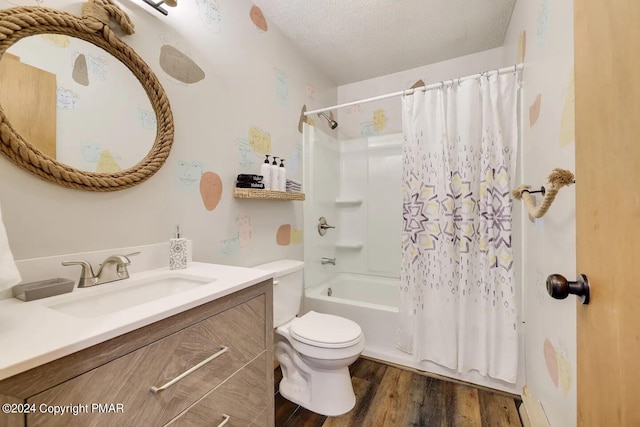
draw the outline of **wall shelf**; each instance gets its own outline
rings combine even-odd
[[[343,207],[358,206],[362,204],[364,199],[360,198],[338,198],[334,200],[337,207]]]
[[[357,241],[348,241],[344,240],[346,241],[339,241],[335,243],[336,248],[343,249],[359,250],[363,248],[363,242]]]
[[[250,199],[273,200],[294,200],[305,201],[305,194],[297,192],[288,192],[254,189],[234,188],[234,198],[241,199]]]

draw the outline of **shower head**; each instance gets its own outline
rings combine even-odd
[[[334,129],[338,127],[338,123],[334,120],[325,114],[326,113],[320,112],[322,113],[318,113],[318,115],[324,117],[329,123],[331,129]]]

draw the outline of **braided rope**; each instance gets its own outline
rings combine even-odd
[[[50,33],[67,35],[82,39],[104,49],[126,65],[137,78],[145,89],[156,115],[157,127],[156,139],[149,153],[136,165],[128,169],[113,173],[97,173],[78,170],[55,160],[45,155],[31,143],[23,138],[11,125],[2,109],[0,107],[0,151],[17,165],[45,179],[70,188],[105,192],[125,189],[141,183],[157,172],[167,159],[173,142],[174,132],[173,118],[168,99],[162,86],[153,72],[131,47],[117,38],[109,26],[101,21],[100,15],[106,10],[109,17],[114,18],[126,34],[133,34],[133,25],[128,16],[110,0],[90,0],[91,7],[84,8],[82,18],[64,12],[42,7],[17,7],[0,11],[0,58],[9,47],[21,39],[32,35]]]
[[[95,4],[107,11],[110,17],[114,18],[117,23],[122,29],[126,34],[130,35],[134,33],[134,26],[132,22],[126,13],[116,5],[113,1],[109,0],[93,0],[93,2],[90,0],[88,4]]]
[[[551,173],[548,178],[550,185],[548,189],[546,189],[545,194],[540,206],[536,207],[535,202],[535,198],[527,191],[532,187],[529,185],[522,185],[512,190],[512,197],[518,200],[522,200],[529,214],[533,218],[540,218],[546,214],[554,200],[560,188],[570,185],[574,182],[574,175],[569,171],[556,168]]]

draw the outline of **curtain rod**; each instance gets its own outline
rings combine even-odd
[[[394,97],[399,96],[410,95],[418,90],[425,91],[441,87],[447,82],[451,82],[453,83],[477,78],[485,74],[491,75],[496,73],[501,74],[511,71],[521,70],[525,67],[523,63],[495,70],[488,71],[484,73],[480,73],[456,79],[448,79],[426,86],[419,87],[396,92],[355,101],[315,110],[305,112],[304,115],[308,116],[312,114],[324,112],[345,107]]]

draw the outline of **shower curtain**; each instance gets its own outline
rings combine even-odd
[[[517,380],[518,338],[511,230],[512,204],[510,194],[515,167],[518,134],[517,105],[518,75],[510,72],[500,75],[496,73],[454,83],[426,92],[420,91],[403,98],[403,221],[401,282],[401,298],[397,339],[397,348],[414,355],[417,361],[429,360],[461,373],[476,370],[482,375],[512,383]]]

